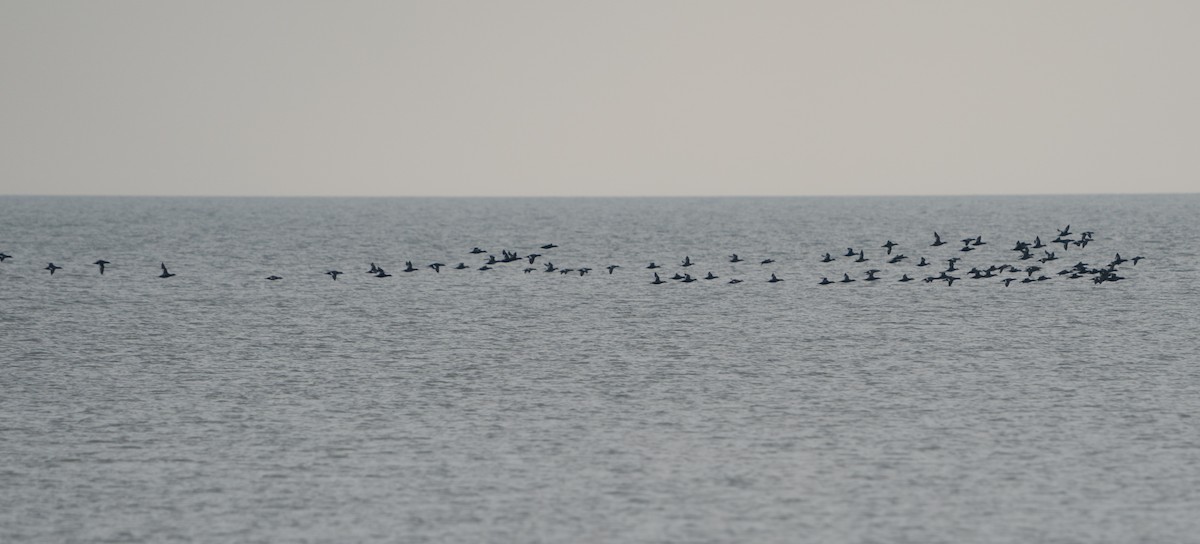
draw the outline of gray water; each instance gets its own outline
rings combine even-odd
[[[0,197],[0,251],[14,256],[0,265],[0,542],[793,542],[854,543],[1200,542],[1200,272],[1200,195],[1171,196],[701,199],[204,199]],[[1095,232],[1095,242],[1044,266],[1053,280],[1004,287],[998,279],[897,283],[900,273],[924,277],[961,255],[960,268],[1015,261],[1015,240],[1050,239],[1065,225]],[[522,272],[523,261],[481,273],[471,247],[527,253],[550,241],[562,247],[541,252],[558,266],[594,268],[588,276]],[[1119,267],[1126,280],[1098,285],[1053,274],[1079,260],[1103,266],[1117,253],[1146,259]],[[685,255],[722,280],[651,285],[646,263],[657,260],[669,277]],[[885,264],[882,242],[900,242],[895,251],[938,263],[929,269]],[[820,277],[862,276],[867,268],[880,268],[882,281],[818,287]],[[992,243],[960,255],[958,239],[978,235]],[[866,249],[868,264],[841,257],[847,246]],[[464,271],[425,269],[433,261],[473,265]],[[372,261],[396,276],[380,279],[364,273]],[[113,262],[103,277],[90,262],[101,258]],[[929,248],[936,229],[950,244]],[[52,276],[42,269],[50,261],[65,267]],[[335,268],[346,272],[336,283],[323,273]],[[158,279],[160,261],[177,276]],[[400,273],[408,259],[422,271]],[[727,263],[734,251],[749,262]]]

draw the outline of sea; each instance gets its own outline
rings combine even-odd
[[[240,198],[0,197],[0,301],[0,542],[796,543],[1200,543],[1200,194],[1173,195],[781,198]],[[1051,243],[1066,226],[1071,240],[1091,232],[1087,246],[1052,244],[1019,261],[1016,241]],[[1120,255],[1116,282],[1057,274],[1074,265],[1103,269]],[[478,268],[504,251],[541,257]],[[966,272],[1001,264],[1019,268],[977,280]],[[946,270],[956,256],[955,282],[922,280]],[[373,263],[392,277],[367,273]],[[936,231],[948,244],[931,248]]]

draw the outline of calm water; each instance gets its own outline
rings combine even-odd
[[[15,256],[0,265],[0,542],[794,542],[857,543],[1198,542],[1200,535],[1200,195],[1119,197],[726,199],[167,199],[0,197],[0,251]],[[927,276],[958,255],[960,268],[1014,261],[1015,240],[1050,239],[1064,226],[1095,232],[1095,242],[1045,266],[1053,280],[1005,287],[997,279],[897,284],[899,273]],[[523,274],[524,262],[477,270],[401,273],[404,261],[481,264],[470,247],[526,253],[550,241],[562,247],[541,253],[558,266],[595,268],[591,275]],[[1118,252],[1147,259],[1120,267],[1127,280],[1099,285],[1052,274],[1080,260],[1103,266]],[[669,277],[685,254],[721,280],[651,286],[647,261],[662,262]],[[885,264],[881,243],[900,242],[895,251],[937,262],[933,268]],[[883,270],[880,282],[818,287],[821,276],[861,275],[869,267]],[[847,247],[865,247],[870,263],[817,262],[826,251],[840,257]],[[992,243],[960,255],[958,239],[978,235]],[[380,280],[363,273],[373,261],[396,276]],[[89,263],[100,258],[113,262],[103,277]],[[322,273],[333,267],[347,273],[335,283]],[[930,249],[934,229],[951,243]],[[51,261],[65,267],[52,277],[41,268]],[[177,277],[157,279],[163,261]],[[734,251],[750,262],[727,263]]]

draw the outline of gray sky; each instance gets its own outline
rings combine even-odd
[[[504,1],[72,1],[0,0],[0,194],[338,195],[749,195],[1196,192],[1200,185],[1200,1],[828,1],[810,2]]]

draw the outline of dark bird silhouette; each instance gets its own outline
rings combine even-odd
[[[662,267],[653,262],[652,262],[645,268],[650,269],[657,269]]]
[[[840,280],[840,283],[849,283],[857,281],[855,280],[850,278],[848,274],[849,273],[844,273],[843,280]]]
[[[685,274],[683,280],[679,280],[683,283],[690,283],[698,280],[690,276],[690,274]]]
[[[535,264],[536,257],[537,258],[541,256],[541,254],[531,253],[525,258],[527,258],[530,265]]]
[[[1039,249],[1046,246],[1040,241],[1040,236],[1036,236],[1035,239],[1033,246],[1028,246],[1033,249]]]
[[[175,274],[169,272],[167,266],[166,268],[165,263],[159,263],[162,271],[158,278],[169,278],[175,276]]]
[[[461,270],[469,268],[465,263],[461,262],[454,267],[454,269]]]
[[[975,246],[984,245],[988,244],[987,243],[987,242],[982,241],[982,236],[980,235],[974,239],[974,241],[970,243]]]
[[[727,283],[732,284],[739,284],[743,282],[743,280],[734,278],[736,279],[732,279]]]
[[[335,282],[337,279],[338,275],[340,275],[343,273],[340,271],[335,270],[331,270],[324,273],[327,275],[331,276],[331,277]]]
[[[1142,256],[1136,256],[1128,260],[1131,261],[1135,266],[1139,263],[1137,262],[1145,258]]]
[[[772,272],[771,277],[768,281],[770,283],[774,283],[784,281],[783,279],[779,278],[778,279],[774,273],[773,274]]]
[[[486,251],[478,247],[474,247],[470,252],[472,254],[478,254],[485,253]]]
[[[890,264],[895,264],[907,259],[907,255],[900,254],[887,261]]]
[[[921,267],[930,266],[930,262],[929,264],[924,257],[921,257],[920,262],[915,266]]]
[[[1067,225],[1066,227],[1060,230],[1059,229],[1058,237],[1062,237],[1070,235],[1070,225]]]
[[[0,262],[4,262],[6,259],[11,258],[11,255],[10,255],[0,252]]]
[[[491,267],[486,264],[477,269],[477,270],[482,271],[492,270],[492,267]]]
[[[540,249],[545,250],[547,250],[559,247],[559,246],[552,243],[551,243],[540,246]]]
[[[651,283],[656,285],[664,283],[666,283],[662,280],[661,280],[657,272],[655,272],[654,275],[654,281]]]
[[[835,283],[831,281],[826,277],[822,277],[822,279],[820,283],[819,281],[819,285],[828,285],[833,283]]]
[[[417,268],[413,267],[412,262],[410,261],[406,261],[405,264],[405,268],[402,272],[414,272],[418,270]]]
[[[906,282],[913,281],[913,278],[908,277],[906,273],[897,281],[900,282]]]
[[[374,262],[370,263],[370,268],[368,272],[367,270],[367,273],[372,274],[376,274],[378,273],[380,269],[376,265]]]
[[[620,265],[609,265],[605,268],[607,269],[609,274],[611,275],[615,269],[620,268]]]
[[[844,255],[844,256],[849,257],[854,256],[857,254],[852,248],[848,247],[847,251]]]
[[[730,261],[731,263],[735,263],[744,261],[744,259],[742,259],[736,254],[732,254],[730,257]]]
[[[880,271],[876,269],[866,271],[867,276],[864,281],[875,281],[879,279],[875,275]]]
[[[1011,278],[1006,278],[1002,280],[1002,284],[1003,283],[1005,287],[1007,287],[1016,279],[1009,277]]]
[[[528,274],[535,270],[535,268],[531,267],[527,267],[524,269],[524,273],[527,274]]]
[[[63,268],[59,266],[58,266],[51,262],[48,266],[44,269],[49,271],[51,276],[52,275],[54,274],[56,270],[61,269]]]
[[[715,275],[710,271],[704,279],[709,280],[718,279],[719,277]]]
[[[682,267],[689,267],[695,264],[691,262],[689,256],[685,256],[685,258],[681,264]]]
[[[552,262],[547,261],[543,266],[544,266],[544,272],[551,273],[549,272],[554,272],[556,269]]]
[[[881,247],[888,249],[887,250],[887,254],[890,255],[894,246],[899,245],[889,240]]]
[[[435,262],[427,266],[430,268],[436,271],[434,272],[436,273],[440,273],[440,268],[446,266],[445,264],[439,262]]]
[[[388,273],[383,269],[382,268],[378,268],[375,277],[379,278],[383,278],[392,277],[392,275]]]
[[[271,275],[266,278],[267,280],[274,281],[283,279],[282,277],[275,275]]]
[[[865,251],[860,250],[858,254],[858,258],[854,261],[861,263],[870,260],[865,257]]]
[[[760,265],[764,265],[773,263],[776,262],[772,259],[766,259],[762,261],[761,260]]]
[[[834,261],[836,259],[832,257],[830,253],[826,253],[821,261],[821,262],[825,263]]]
[[[935,247],[946,244],[945,243],[945,242],[941,240],[940,235],[936,232],[934,232],[935,240],[931,245],[931,247]]]
[[[99,266],[99,272],[102,276],[105,270],[105,266],[110,263],[102,259],[92,263]]]

